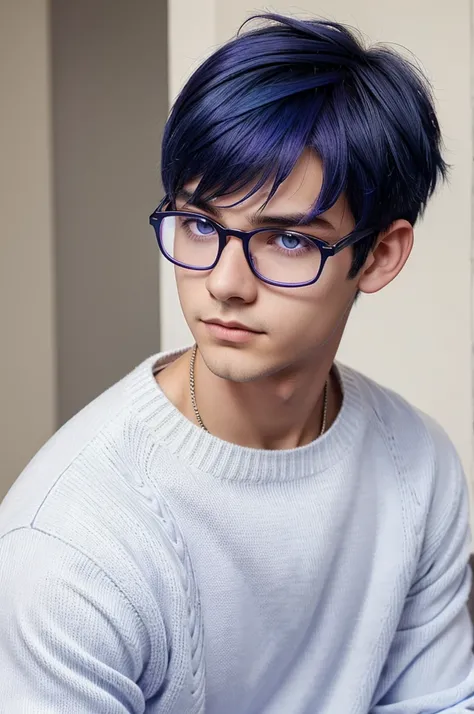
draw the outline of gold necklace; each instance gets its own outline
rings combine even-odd
[[[205,431],[208,432],[208,430],[204,423],[198,410],[195,391],[195,364],[198,346],[195,344],[192,351],[190,363],[189,376],[189,386],[192,405],[195,416],[199,426]],[[329,381],[327,380],[324,387],[322,426],[319,436],[321,436],[325,433],[327,424],[328,400],[328,385]]]

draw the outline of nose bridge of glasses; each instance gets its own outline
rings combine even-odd
[[[232,241],[232,239],[237,239],[240,244],[243,253],[248,263],[249,261],[248,255],[249,253],[249,241],[252,234],[246,231],[238,229],[228,228],[224,228],[221,235],[223,240],[222,251],[226,249]]]
[[[229,240],[229,239],[233,237],[237,238],[241,241],[244,246],[247,244],[251,234],[248,232],[243,230],[230,228],[224,228],[223,234],[225,238],[226,244]]]
[[[236,229],[225,229],[223,236],[223,241],[221,253],[226,252],[226,255],[232,254],[236,255],[234,251],[225,250],[233,244],[237,246],[237,256],[241,250],[240,256],[243,254],[248,263],[248,248],[249,236],[247,232]]]
[[[249,251],[249,242],[251,235],[249,232],[238,229],[225,228],[221,234],[223,242],[220,252],[219,264],[220,262],[221,264],[223,256],[226,260],[230,260],[232,264],[235,259],[242,260],[242,258],[252,271],[251,257]],[[231,246],[232,243],[237,246],[237,251],[228,250]],[[238,239],[236,241],[231,239]]]

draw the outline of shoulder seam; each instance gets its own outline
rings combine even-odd
[[[417,493],[410,481],[404,473],[403,464],[403,459],[400,463],[399,453],[394,436],[394,432],[379,415],[374,405],[370,405],[375,418],[374,421],[377,428],[389,454],[395,470],[399,484],[398,489],[404,489],[407,494],[413,498],[415,504],[414,509],[421,509],[420,501]],[[416,533],[418,544],[418,551],[421,552],[424,529],[420,529],[414,522],[414,532]],[[406,503],[402,508],[402,514],[404,522],[408,516]],[[400,496],[403,504],[402,492],[401,491]]]
[[[103,431],[105,427],[120,416],[129,406],[128,404],[124,404],[117,410],[109,420],[105,421],[91,437],[86,441],[72,458],[68,461],[67,465],[63,468],[49,488],[47,492],[38,506],[33,516],[29,525],[33,528],[35,528],[35,523],[42,509],[45,505],[50,495],[57,485],[59,481],[81,455],[90,445]]]

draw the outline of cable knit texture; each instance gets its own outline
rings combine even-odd
[[[467,490],[457,455],[442,429],[394,394],[344,366],[338,367],[344,394],[343,406],[335,423],[321,439],[292,451],[267,451],[244,448],[222,441],[193,425],[165,398],[152,373],[176,356],[171,353],[150,358],[71,420],[47,443],[21,475],[0,507],[0,713],[13,714],[418,714],[474,712],[474,677],[471,627],[465,603],[470,589]]]

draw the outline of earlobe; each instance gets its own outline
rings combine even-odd
[[[365,265],[360,274],[358,282],[358,289],[365,293],[375,293],[383,288],[396,278],[403,268],[411,252],[413,245],[413,227],[407,220],[399,219],[392,224],[389,229],[380,235],[375,247],[368,257]]]

